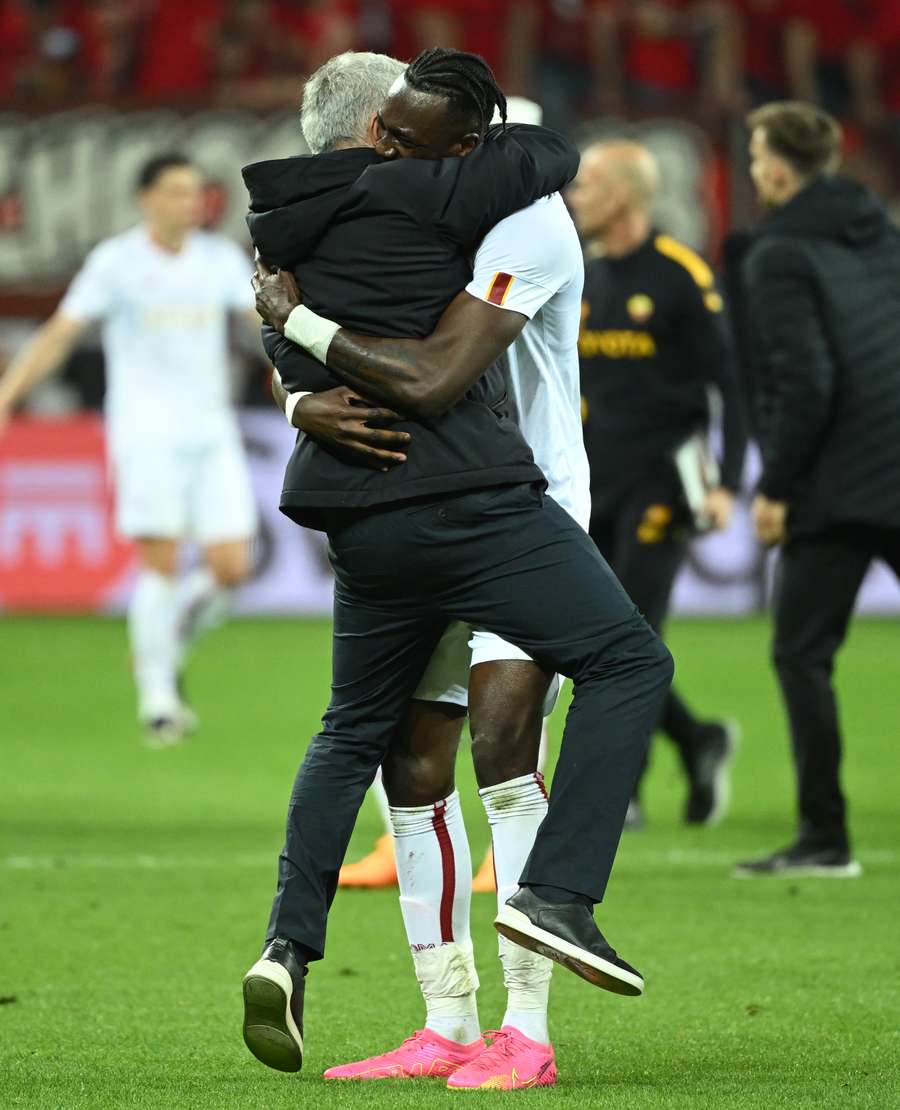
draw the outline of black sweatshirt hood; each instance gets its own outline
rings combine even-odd
[[[243,168],[242,175],[250,196],[250,209],[247,220],[253,241],[266,261],[282,268],[292,268],[298,260],[311,254],[319,240],[347,199],[348,190],[368,167],[379,163],[380,159],[372,148],[362,147],[329,152],[314,156],[298,156],[255,163]]]
[[[817,178],[781,208],[772,213],[757,229],[759,235],[773,234],[828,239],[855,246],[874,241],[883,235],[888,225],[888,215],[882,202],[866,187],[841,175]]]

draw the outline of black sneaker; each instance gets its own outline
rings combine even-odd
[[[847,849],[815,847],[798,843],[785,849],[761,858],[739,862],[732,873],[734,878],[744,878],[773,875],[779,877],[815,877],[854,878],[862,875],[862,868],[858,861],[854,860]]]
[[[246,974],[243,980],[244,1013],[243,1034],[245,1044],[256,1058],[273,1069],[289,1072],[300,1071],[303,1061],[303,1012],[306,966],[298,956],[293,944],[288,938],[275,938],[266,948],[261,957]]]
[[[689,824],[713,825],[722,819],[727,811],[730,801],[730,764],[739,743],[740,731],[736,722],[715,722],[702,725],[699,731],[691,761],[690,789],[685,812],[685,822]]]
[[[619,957],[607,942],[596,925],[590,907],[580,902],[560,904],[552,903],[539,897],[529,887],[522,887],[503,905],[493,924],[499,933],[515,943],[559,963],[594,985],[617,994],[633,996],[643,993],[644,979],[638,971]]]

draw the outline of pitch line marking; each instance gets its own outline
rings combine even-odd
[[[145,853],[131,854],[74,854],[10,855],[0,858],[0,866],[10,870],[30,871],[43,870],[85,869],[154,870],[207,869],[227,867],[254,868],[275,868],[277,852],[267,853],[240,853],[224,856],[158,855]],[[675,866],[721,868],[726,869],[732,867],[741,854],[740,849],[733,852],[672,849],[665,851],[625,852],[619,867],[658,867]],[[862,864],[895,864],[900,862],[900,852],[889,850],[873,850],[857,853]]]

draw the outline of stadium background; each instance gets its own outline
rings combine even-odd
[[[762,99],[785,95],[819,100],[847,124],[849,169],[900,209],[900,5],[893,0],[637,0],[628,4],[609,0],[384,0],[364,3],[273,0],[96,0],[89,2],[5,0],[0,15],[0,367],[35,325],[48,316],[90,246],[134,222],[133,184],[137,166],[159,149],[187,149],[206,173],[206,222],[246,244],[241,164],[303,149],[296,115],[302,78],[331,54],[350,47],[381,49],[406,57],[435,42],[478,50],[494,65],[507,91],[539,99],[548,123],[583,139],[626,130],[643,138],[661,158],[664,186],[657,222],[717,262],[724,234],[754,218],[745,162],[744,111]],[[0,443],[0,608],[121,611],[135,568],[128,549],[114,537],[98,411],[103,395],[102,358],[96,331],[78,349],[63,373],[29,398],[28,415]],[[246,613],[327,613],[331,584],[318,536],[293,529],[274,509],[291,435],[270,408],[267,369],[252,352],[234,347],[231,369],[264,520],[255,576],[239,597]],[[772,567],[752,539],[745,501],[728,533],[698,541],[675,590],[675,612],[739,614],[760,610],[767,597]],[[899,612],[900,598],[884,568],[875,567],[859,599],[862,612]],[[751,487],[756,465],[751,451],[745,479]]]
[[[340,892],[330,922],[329,959],[309,974],[306,1062],[299,1082],[257,1066],[240,1043],[240,977],[256,953],[271,894],[289,781],[325,704],[330,625],[324,620],[235,620],[202,644],[187,678],[204,726],[192,743],[157,753],[139,745],[122,621],[93,615],[0,616],[0,1104],[4,1107],[210,1107],[378,1106],[419,1108],[445,1096],[435,1086],[403,1083],[346,1091],[317,1080],[323,1068],[398,1043],[422,1018],[394,891]],[[663,158],[666,183],[661,222],[718,261],[723,234],[753,217],[745,164],[743,110],[761,97],[787,94],[819,99],[846,121],[850,167],[897,207],[900,120],[900,3],[811,0],[514,3],[432,0],[350,4],[156,0],[87,3],[0,1],[0,364],[50,311],[90,245],[133,220],[131,188],[138,163],[160,147],[184,146],[208,172],[208,221],[243,239],[242,162],[299,149],[296,108],[302,76],[338,49],[372,46],[407,55],[436,42],[479,48],[495,63],[507,88],[543,99],[552,123],[580,135],[636,128]],[[897,1102],[897,985],[897,620],[857,620],[840,661],[839,688],[848,744],[845,779],[862,879],[852,882],[733,883],[733,861],[787,843],[793,832],[793,781],[784,724],[768,656],[768,619],[734,614],[763,606],[769,570],[742,517],[730,534],[697,546],[693,576],[679,583],[679,607],[732,613],[729,620],[674,619],[669,631],[682,691],[710,715],[734,716],[744,729],[729,820],[714,830],[682,826],[683,784],[671,746],[657,743],[643,797],[649,825],[623,840],[602,927],[648,974],[648,995],[637,1004],[601,996],[561,970],[555,974],[550,1011],[562,1082],[548,1097],[568,1107],[883,1110]],[[0,609],[119,609],[130,585],[131,552],[112,537],[99,417],[103,365],[94,335],[0,441]],[[265,523],[258,578],[241,595],[244,610],[315,612],[327,605],[330,586],[319,541],[279,518],[274,505],[292,432],[269,407],[265,368],[235,349],[232,369]],[[484,1024],[503,1012],[490,895],[472,905]],[[461,757],[457,778],[476,861],[489,840],[468,757]],[[381,829],[374,804],[365,804],[349,854],[363,855]],[[899,606],[895,583],[872,579],[864,603],[883,612]],[[564,705],[550,722],[551,754],[558,749]],[[510,1096],[484,1094],[490,1108]]]

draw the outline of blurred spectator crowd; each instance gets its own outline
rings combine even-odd
[[[222,103],[265,109],[297,104],[299,80],[332,54],[351,48],[384,50],[404,58],[437,43],[479,51],[491,62],[508,92],[532,96],[544,105],[548,123],[564,128],[597,114],[683,113],[712,126],[762,101],[787,95],[817,102],[867,132],[900,131],[900,0],[305,0],[0,0],[0,102],[46,108],[92,100],[143,103],[164,101]]]

